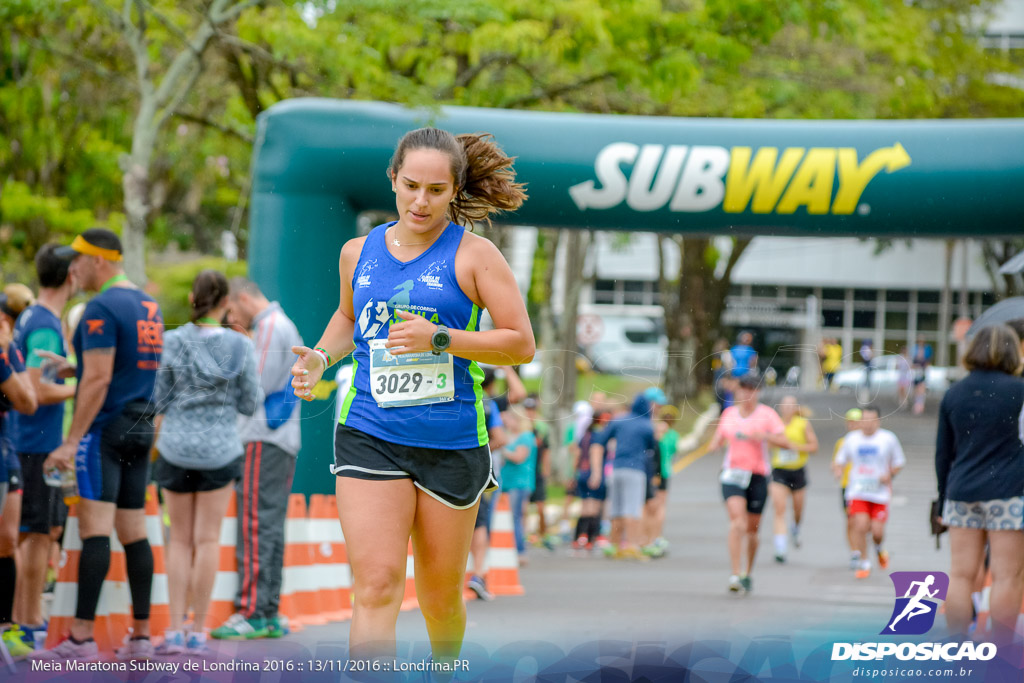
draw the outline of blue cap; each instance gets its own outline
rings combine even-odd
[[[664,405],[668,403],[668,399],[662,390],[657,387],[650,387],[643,392],[643,396],[650,402]]]

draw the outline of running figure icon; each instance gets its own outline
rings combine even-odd
[[[910,599],[901,613],[892,622],[887,628],[895,633],[895,625],[906,616],[907,622],[914,617],[932,612],[934,607],[921,601],[925,598],[933,598],[941,591],[937,588],[933,591],[928,590],[935,582],[934,574],[929,574],[924,580],[911,582],[906,593],[903,597]],[[911,595],[915,590],[917,586],[915,595]]]

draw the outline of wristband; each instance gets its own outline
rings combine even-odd
[[[334,364],[331,358],[330,355],[324,347],[316,347],[316,350],[321,351],[326,358],[327,364],[327,368]]]
[[[314,348],[312,351],[320,357],[324,365],[324,372],[330,367],[329,356],[327,356],[326,352],[318,348]]]

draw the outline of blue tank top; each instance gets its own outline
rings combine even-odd
[[[65,405],[63,401],[55,404],[39,405],[35,415],[13,414],[14,442],[17,451],[23,453],[48,453],[59,447],[63,440],[63,428]],[[56,315],[44,306],[37,304],[28,308],[18,317],[14,332],[14,342],[26,361],[28,367],[42,367],[41,357],[34,353],[37,347],[29,349],[34,333],[49,334],[52,344],[49,350],[66,357],[67,351],[60,320]],[[63,378],[42,379],[63,386]]]
[[[476,362],[454,356],[454,395],[451,401],[381,408],[372,395],[370,385],[370,341],[387,340],[390,324],[402,322],[395,310],[406,310],[453,329],[478,331],[481,311],[458,286],[455,274],[455,257],[464,233],[463,227],[450,222],[439,238],[421,256],[404,263],[388,252],[384,233],[394,222],[375,227],[367,236],[352,279],[353,307],[356,318],[353,339],[355,346],[353,354],[354,380],[341,406],[339,423],[389,442],[409,446],[451,450],[480,447],[488,443],[481,385],[484,373]]]

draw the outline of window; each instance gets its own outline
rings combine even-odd
[[[937,331],[938,327],[939,317],[938,313],[934,313],[920,312],[918,315],[918,330],[925,331]]]
[[[855,310],[853,313],[853,327],[858,328],[875,328],[876,310]]]
[[[886,302],[909,302],[910,298],[910,292],[907,290],[886,290]]]
[[[940,291],[935,290],[918,291],[918,299],[919,303],[932,304],[938,304],[940,301]]]
[[[840,288],[822,288],[822,296],[823,300],[841,301],[845,300],[845,290]]]
[[[627,280],[623,282],[624,297],[623,302],[628,305],[641,305],[645,303],[646,296],[645,296],[647,288],[650,283],[641,281]]]
[[[659,341],[659,335],[657,331],[653,329],[649,330],[628,330],[624,331],[624,335],[629,342],[640,344],[657,344]]]
[[[814,293],[813,288],[800,286],[788,286],[786,289],[786,294],[787,298],[800,299],[802,300]]]
[[[775,285],[753,285],[751,288],[751,296],[759,298],[778,298],[779,292],[779,287]]]
[[[599,280],[595,281],[593,293],[593,297],[594,303],[603,303],[610,304],[615,303],[615,280]]]
[[[877,300],[877,290],[865,289],[854,289],[854,301],[869,301],[873,302]]]
[[[822,313],[823,315],[823,327],[838,328],[843,327],[843,321],[844,317],[843,313],[843,309],[824,309]]]
[[[885,317],[885,326],[888,331],[900,330],[904,330],[908,329],[909,317],[908,313],[904,311],[897,311],[887,310]]]

